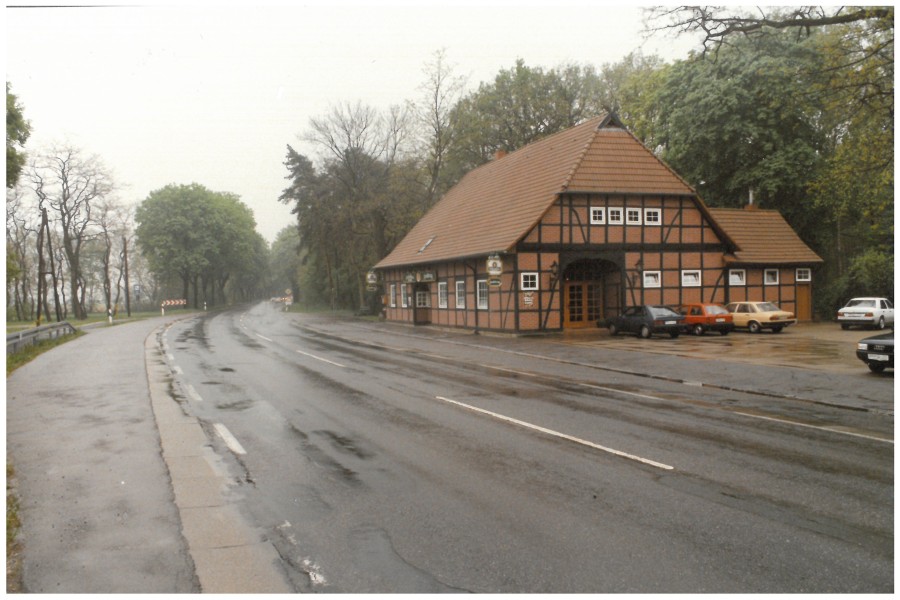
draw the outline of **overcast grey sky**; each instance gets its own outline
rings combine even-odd
[[[54,142],[67,142],[101,158],[121,187],[121,199],[135,204],[166,184],[199,183],[212,190],[237,193],[254,212],[259,231],[270,243],[281,229],[293,222],[288,208],[276,200],[287,184],[283,164],[288,144],[314,158],[313,149],[298,142],[311,117],[322,116],[334,105],[358,100],[381,109],[415,99],[424,80],[423,68],[441,48],[457,74],[467,77],[471,90],[522,58],[528,66],[550,68],[566,62],[603,66],[637,50],[671,59],[686,58],[691,41],[658,35],[647,42],[642,36],[641,8],[597,2],[384,2],[349,3],[333,0],[262,6],[242,3],[80,7],[6,8],[7,78],[33,128],[25,152],[37,152]]]

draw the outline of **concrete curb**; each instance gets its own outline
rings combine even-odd
[[[163,459],[167,466],[182,526],[182,533],[187,543],[201,589],[204,593],[293,593],[280,564],[280,558],[273,545],[247,524],[234,506],[225,502],[224,494],[228,486],[227,475],[221,467],[209,440],[199,421],[185,412],[173,395],[173,373],[167,361],[167,355],[159,339],[166,326],[153,330],[145,341],[145,359],[152,407],[160,436]]]

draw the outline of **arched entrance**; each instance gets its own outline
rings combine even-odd
[[[599,321],[619,313],[622,284],[619,266],[610,261],[599,259],[580,259],[569,264],[565,269],[562,276],[563,298],[563,327],[568,329],[577,328],[597,327]]]

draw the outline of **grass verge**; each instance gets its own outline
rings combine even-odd
[[[55,347],[72,340],[84,334],[81,330],[76,333],[64,336],[56,339],[40,341],[15,353],[7,355],[7,367],[6,371],[8,376],[18,368],[34,359],[41,354]]]
[[[21,550],[17,538],[21,523],[19,517],[19,505],[13,482],[15,473],[12,465],[7,462],[7,489],[6,546],[7,582],[6,589],[7,593],[19,593],[23,592],[21,565]]]

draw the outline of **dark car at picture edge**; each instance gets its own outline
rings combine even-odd
[[[649,338],[655,333],[665,333],[676,339],[684,329],[684,321],[685,317],[667,306],[653,305],[640,305],[626,308],[620,315],[607,319],[606,324],[611,335],[614,336],[620,333],[632,333],[644,338]]]
[[[857,342],[856,356],[867,365],[872,372],[877,373],[881,373],[887,368],[894,369],[894,334],[891,332],[865,338]]]

